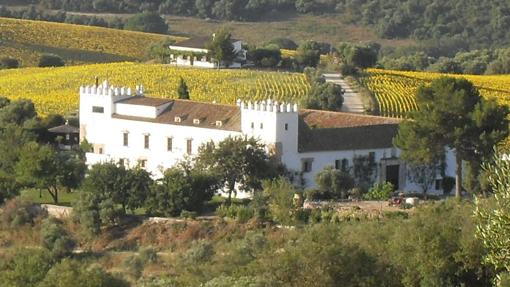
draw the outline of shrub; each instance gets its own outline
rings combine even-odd
[[[144,267],[144,262],[137,256],[131,255],[124,259],[122,263],[123,267],[129,272],[129,274],[135,278],[140,278],[142,274]]]
[[[254,215],[254,211],[251,207],[245,206],[238,206],[236,214],[236,218],[238,222],[243,223],[244,223],[250,220]]]
[[[144,247],[139,250],[139,258],[145,263],[156,263],[159,259],[159,257],[156,250],[152,247],[148,246],[150,247]]]
[[[27,248],[14,250],[12,255],[4,259],[4,254],[2,254],[2,260],[0,260],[0,278],[1,286],[13,286],[34,287],[38,286],[39,282],[44,279],[48,271],[52,266],[53,262],[49,252],[43,249],[31,249]]]
[[[19,68],[20,65],[18,60],[13,58],[5,57],[0,59],[0,69],[6,69]]]
[[[87,264],[74,260],[69,259],[65,259],[51,268],[42,282],[37,287],[58,287],[62,286],[85,287],[126,287],[130,285],[126,281],[114,277],[110,274],[106,272],[101,268],[97,266],[90,266]]]
[[[197,215],[197,212],[193,211],[182,210],[180,216],[180,217],[185,218],[191,219],[195,219]]]
[[[60,56],[53,54],[44,54],[40,57],[38,65],[40,67],[58,67],[65,66],[65,62],[64,61]]]
[[[389,199],[391,195],[394,190],[394,185],[389,182],[385,182],[383,183],[376,183],[369,191],[369,192],[364,195],[364,199],[369,200],[385,200]]]
[[[48,217],[42,222],[41,235],[41,242],[43,247],[49,250],[54,258],[61,258],[72,254],[73,249],[75,245],[74,240],[69,236],[67,232],[62,225],[62,222],[57,219],[53,217]]]
[[[32,203],[16,198],[6,202],[3,207],[2,218],[2,222],[4,226],[12,228],[16,228],[28,224],[33,224],[35,219],[40,213],[36,207]]]
[[[193,265],[199,263],[203,263],[209,261],[213,256],[215,254],[213,246],[211,243],[204,240],[199,241],[195,242],[194,246],[187,250],[183,256],[183,260],[189,264]]]

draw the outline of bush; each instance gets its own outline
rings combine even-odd
[[[244,223],[250,220],[254,216],[254,212],[252,208],[247,206],[238,206],[236,217],[237,221],[241,223]]]
[[[287,38],[275,38],[266,43],[266,47],[268,45],[275,45],[279,47],[281,49],[286,49],[293,50],[297,49],[298,45],[292,40]]]
[[[52,54],[44,54],[40,57],[38,65],[40,67],[60,67],[65,65],[65,63],[63,59],[60,56]]]
[[[75,242],[69,235],[62,225],[62,222],[57,219],[53,217],[48,217],[42,222],[41,233],[41,243],[44,248],[48,249],[54,258],[60,258],[71,255],[75,244]]]
[[[144,267],[144,262],[137,256],[131,255],[124,259],[122,263],[123,267],[128,270],[129,274],[135,278],[140,278],[142,274]]]
[[[248,206],[233,204],[229,206],[225,205],[221,205],[216,211],[216,215],[220,217],[226,217],[234,219],[242,223],[246,222],[255,216],[255,212],[253,208]]]
[[[129,285],[126,281],[114,277],[110,274],[106,272],[101,268],[97,266],[90,266],[75,260],[65,259],[51,268],[42,282],[37,287],[58,287],[62,286],[85,287],[128,287]]]
[[[331,167],[326,167],[325,169],[319,172],[316,176],[316,181],[320,191],[323,197],[325,197],[321,199],[344,199],[348,197],[348,191],[354,187],[354,180],[349,173],[334,169]]]
[[[16,228],[28,224],[33,224],[36,217],[41,214],[38,210],[33,204],[23,200],[16,198],[6,202],[3,207],[2,218],[2,222],[4,226],[12,228]]]
[[[191,265],[202,263],[209,261],[213,256],[215,254],[213,246],[211,243],[204,240],[194,242],[194,246],[187,250],[183,256],[183,260],[187,263]]]
[[[144,247],[139,250],[139,257],[142,261],[143,262],[147,264],[148,263],[150,264],[158,262],[159,258],[159,257],[156,250],[153,248],[149,246],[150,247]]]
[[[369,192],[364,195],[364,199],[369,200],[386,200],[390,198],[392,193],[394,190],[394,185],[389,182],[385,182],[383,183],[376,183],[369,191]]]
[[[21,249],[14,250],[13,254],[8,254],[8,256],[2,253],[2,260],[0,260],[0,278],[1,286],[13,286],[33,287],[40,286],[38,283],[44,279],[48,271],[52,267],[53,261],[48,251],[43,249],[32,249],[27,248]]]
[[[197,217],[197,212],[193,211],[182,210],[180,216],[181,217],[183,218],[194,219]]]
[[[146,12],[140,13],[135,15],[128,19],[125,25],[125,29],[128,30],[154,33],[167,34],[169,29],[167,24],[163,18],[159,14],[152,12]]]
[[[13,58],[5,57],[0,59],[0,69],[8,69],[19,68],[20,65],[18,60]]]

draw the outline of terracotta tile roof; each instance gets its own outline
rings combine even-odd
[[[171,102],[168,108],[161,113],[158,117],[154,119],[114,114],[114,118],[129,120],[141,121],[177,125],[189,126],[214,129],[236,131],[241,131],[241,119],[240,110],[237,106],[198,102],[187,100],[176,100],[167,100],[167,102]],[[180,117],[181,122],[175,122],[175,117]],[[217,120],[222,122],[221,126],[216,125]],[[200,123],[194,123],[194,119],[199,119]]]
[[[299,127],[298,148],[299,152],[363,149],[388,148],[393,147],[392,141],[397,132],[400,119],[345,113],[302,109],[299,113]],[[149,105],[160,105],[166,103],[171,103],[156,119],[138,117],[114,114],[114,118],[120,119],[178,125],[225,130],[241,132],[241,112],[239,107],[231,105],[216,104],[186,100],[149,98],[145,97],[134,97],[120,102],[123,103]],[[216,121],[223,121],[221,126],[216,126]],[[181,122],[175,122],[175,117],[180,117]],[[194,123],[194,119],[199,119],[200,123]]]
[[[192,48],[205,49],[206,44],[208,43],[211,38],[210,36],[202,36],[198,37],[193,37],[186,40],[175,43],[169,46],[187,47]]]
[[[397,124],[401,122],[400,119],[376,116],[354,114],[350,113],[336,112],[305,109],[299,111],[300,116],[310,127],[325,128],[357,127],[370,125],[393,124]]]
[[[301,110],[299,124],[298,151],[302,152],[365,149],[389,148],[393,147],[393,138],[396,134],[398,130],[398,124],[402,120],[398,119],[336,112],[332,112],[312,110]]]
[[[172,101],[172,99],[156,98],[147,97],[141,96],[136,96],[134,97],[129,98],[116,102],[118,103],[127,104],[138,105],[147,106],[151,106],[155,107],[168,103]]]
[[[196,37],[193,37],[186,40],[175,43],[169,46],[185,47],[201,49],[206,49],[206,44],[210,41],[211,37],[212,36],[200,36]],[[233,43],[239,41],[238,39],[231,39],[232,44]]]

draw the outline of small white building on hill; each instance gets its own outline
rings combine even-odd
[[[133,91],[129,88],[112,87],[105,81],[102,85],[80,87],[80,139],[89,141],[94,151],[86,154],[88,165],[112,160],[131,167],[138,165],[146,169],[156,177],[161,176],[162,172],[186,157],[196,155],[199,146],[212,140],[218,142],[229,136],[244,135],[257,138],[266,145],[268,151],[280,159],[287,169],[294,172],[304,187],[313,187],[315,175],[327,166],[352,171],[357,163],[368,162],[372,167],[371,176],[374,182],[390,181],[400,190],[419,192],[420,188],[409,178],[407,165],[399,157],[400,151],[393,146],[392,140],[397,131],[399,119],[335,112],[301,109],[295,104],[274,102],[270,100],[254,103],[238,101],[237,105],[228,105],[169,99],[145,97],[141,85]],[[445,175],[454,176],[455,167],[452,153],[448,154]],[[429,192],[441,193],[439,176]]]
[[[208,43],[214,35],[214,34],[210,37],[195,37],[170,45],[169,48],[171,52],[170,58],[173,63],[180,66],[190,66],[204,68],[218,68],[218,63],[220,67],[237,68],[241,68],[246,61],[246,51],[242,46],[242,41],[236,39],[232,39],[233,51],[237,56],[232,63],[227,64],[223,62],[219,63],[214,59],[208,56],[209,51],[206,47]]]

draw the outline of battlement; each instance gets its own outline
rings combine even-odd
[[[277,113],[298,113],[298,106],[295,102],[294,104],[282,102],[280,103],[277,101],[273,101],[270,99],[259,102],[257,101],[253,103],[250,101],[246,102],[239,100],[237,100],[237,105],[243,110],[248,110],[268,112]]]
[[[98,85],[86,86],[80,86],[80,95],[87,96],[110,96],[114,97],[119,96],[123,97],[128,96],[133,96],[132,89],[129,87],[117,87],[109,85],[108,81],[105,80],[102,84]],[[134,95],[139,96],[143,96],[144,92],[144,88],[143,85],[137,85],[135,91]]]

